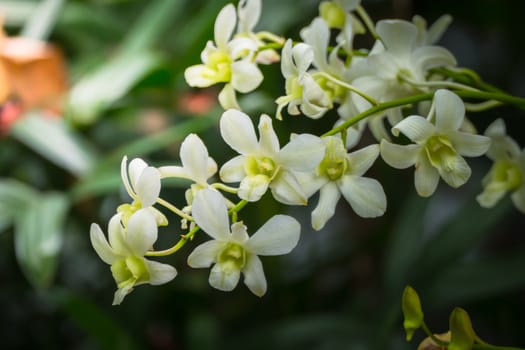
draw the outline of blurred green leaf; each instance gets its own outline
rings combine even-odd
[[[9,226],[10,226],[17,215],[23,213],[27,205],[36,198],[37,194],[31,187],[12,179],[2,179],[0,182],[0,233]]]
[[[94,152],[87,146],[87,142],[81,140],[80,135],[74,133],[65,123],[63,119],[53,119],[34,113],[32,113],[20,119],[13,125],[12,132],[13,137],[14,137],[34,150],[45,158],[78,176],[86,173],[92,168],[95,158]]]
[[[470,302],[500,294],[507,293],[514,289],[523,288],[525,284],[525,252],[517,252],[510,256],[487,258],[483,258],[483,260],[458,263],[445,270],[432,275],[432,281],[423,291],[429,301],[432,301],[433,306],[444,305],[450,305],[455,303]]]
[[[58,257],[62,245],[63,231],[63,226],[69,205],[69,201],[63,194],[57,193],[49,193],[47,194],[41,194],[33,199],[25,208],[23,212],[17,215],[15,225],[15,248],[17,260],[27,279],[37,288],[44,288],[49,286],[53,279],[58,263]]]
[[[31,16],[25,24],[20,35],[22,36],[40,40],[46,40],[54,27],[57,17],[62,7],[63,0],[42,0],[31,14]]]
[[[420,253],[419,258],[415,264],[414,272],[417,272],[419,276],[433,278],[441,268],[456,263],[457,259],[463,256],[474,247],[475,247],[488,235],[492,232],[496,224],[500,223],[509,212],[512,206],[509,200],[503,201],[493,208],[489,209],[482,208],[475,200],[471,199],[464,205],[436,235],[426,242]]]
[[[99,344],[102,349],[113,350],[130,350],[138,348],[131,337],[121,326],[99,307],[90,300],[70,290],[63,289],[53,289],[49,291],[48,295],[76,324]]]

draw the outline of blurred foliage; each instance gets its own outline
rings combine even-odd
[[[372,170],[381,180],[387,192],[389,208],[385,217],[368,221],[351,214],[346,202],[338,207],[337,217],[319,234],[308,229],[309,210],[279,206],[266,196],[259,207],[243,210],[248,225],[256,227],[269,216],[282,210],[304,222],[300,244],[290,256],[264,260],[270,291],[260,300],[241,287],[228,294],[209,288],[206,271],[190,270],[185,263],[188,250],[166,260],[178,268],[179,276],[166,286],[137,288],[119,308],[110,306],[115,287],[108,267],[99,260],[89,244],[89,223],[105,223],[125,196],[121,188],[119,164],[123,155],[144,157],[154,165],[177,163],[179,144],[189,132],[199,133],[219,164],[230,155],[217,136],[218,106],[197,115],[186,108],[185,99],[201,92],[191,90],[183,81],[184,68],[199,61],[200,52],[213,34],[214,18],[227,1],[146,0],[66,0],[55,16],[35,0],[0,1],[7,34],[29,33],[45,38],[60,47],[67,59],[70,87],[63,118],[50,119],[38,111],[24,114],[0,140],[0,270],[1,334],[2,348],[79,349],[257,349],[412,349],[404,340],[400,300],[403,288],[408,282],[420,292],[428,324],[447,324],[447,311],[458,305],[468,309],[477,332],[492,343],[524,346],[525,239],[523,235],[524,219],[505,201],[492,210],[480,209],[473,198],[480,190],[480,178],[490,165],[482,160],[472,163],[475,175],[464,188],[454,192],[443,188],[430,199],[416,197],[410,173],[391,170],[379,161]],[[389,17],[409,18],[417,12],[432,21],[445,12],[456,18],[441,43],[457,55],[460,65],[476,70],[486,80],[517,95],[525,95],[525,53],[520,20],[525,6],[521,1],[479,1],[468,3],[453,1],[362,0],[374,20]],[[260,26],[292,38],[315,16],[318,2],[265,0]],[[274,112],[273,100],[283,88],[278,66],[264,67],[265,81],[259,91],[239,101],[252,116]],[[502,108],[481,114],[475,123],[482,131],[495,117],[504,116],[512,137],[525,145],[523,112]],[[278,133],[328,129],[333,121],[327,118],[325,126],[297,119],[277,123]],[[184,183],[168,182],[165,197],[182,199]],[[170,246],[180,232],[161,231],[159,246]],[[208,89],[213,99],[217,90]]]

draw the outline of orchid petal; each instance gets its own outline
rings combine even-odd
[[[284,168],[291,169],[298,171],[308,171],[316,168],[323,158],[325,153],[325,146],[321,138],[308,134],[301,134],[296,136],[286,145],[281,149],[278,155],[278,161]]]
[[[379,154],[380,150],[380,146],[377,144],[373,144],[351,153],[347,155],[347,158],[349,166],[349,173],[358,176],[362,176],[373,164],[377,158]]]
[[[435,133],[435,129],[434,125],[429,122],[424,118],[420,116],[412,115],[414,116],[409,116],[397,124],[392,128],[392,132],[395,136],[399,136],[399,132],[403,133],[407,137],[414,142],[420,144],[425,142],[430,137]]]
[[[250,154],[256,152],[258,148],[258,143],[253,124],[248,115],[238,110],[230,109],[223,113],[220,120],[220,128],[221,136],[230,147],[241,154]]]
[[[286,215],[276,215],[271,218],[253,235],[249,239],[244,245],[247,250],[257,255],[269,256],[287,254],[297,245],[300,235],[300,223],[295,219]]]
[[[218,96],[218,99],[221,106],[224,110],[233,109],[240,110],[240,107],[237,101],[236,96],[235,90],[231,84],[225,84],[223,88],[220,92]]]
[[[272,121],[270,117],[266,115],[261,115],[258,127],[259,131],[259,142],[260,150],[264,153],[269,156],[274,155],[278,153],[280,147],[278,138],[272,126]]]
[[[224,164],[221,168],[219,173],[221,180],[228,183],[235,182],[240,182],[246,175],[244,168],[244,164],[246,160],[246,156],[239,155],[231,159]]]
[[[432,195],[435,191],[437,187],[439,180],[439,173],[430,163],[427,158],[426,154],[422,153],[421,152],[416,163],[415,178],[414,176],[415,186],[416,190],[419,195],[423,197],[428,197]]]
[[[198,191],[192,205],[192,215],[194,218],[197,225],[210,236],[215,239],[224,241],[228,240],[230,231],[229,228],[229,220],[226,201],[222,195],[218,191],[210,189],[203,189]]]
[[[447,131],[451,130],[455,131],[459,129],[463,122],[465,113],[465,107],[463,101],[454,93],[448,90],[440,89],[435,92],[434,99],[436,118],[436,126],[438,130],[443,131],[447,130]]]
[[[214,39],[216,44],[219,49],[226,49],[228,42],[232,35],[236,24],[237,18],[235,8],[231,3],[222,8],[217,17],[214,26]]]
[[[261,261],[258,256],[254,255],[250,255],[247,260],[245,265],[242,271],[244,275],[244,283],[249,289],[252,293],[260,297],[262,297],[266,292],[267,288],[267,284],[263,268]]]
[[[387,205],[386,198],[383,188],[379,182],[374,179],[356,176],[347,175],[342,177],[339,183],[339,189],[356,214],[364,218],[371,218],[383,215],[386,210]]]
[[[207,268],[216,262],[216,258],[219,253],[221,249],[223,249],[225,243],[215,240],[211,240],[201,244],[194,249],[188,257],[187,260],[188,265],[193,268]]]
[[[391,166],[397,169],[402,169],[407,168],[415,164],[419,154],[421,150],[421,146],[416,144],[402,145],[394,144],[389,142],[385,140],[381,140],[380,149],[381,156],[386,163]]]
[[[448,131],[447,136],[451,142],[455,150],[460,154],[464,156],[471,157],[480,156],[487,152],[491,144],[491,139],[485,136],[466,133],[461,132],[457,131]]]
[[[146,167],[142,172],[138,180],[135,184],[135,190],[137,194],[138,198],[141,202],[142,207],[148,207],[153,205],[157,200],[160,193],[161,188],[160,173],[156,168],[152,167]]]
[[[278,201],[284,204],[293,205],[307,205],[307,199],[300,185],[295,177],[291,172],[285,171],[281,171],[274,179],[270,184],[271,191],[274,198]]]
[[[206,183],[208,175],[208,167],[209,155],[206,147],[200,138],[196,134],[191,134],[186,137],[181,146],[180,151],[180,158],[184,167],[191,176],[191,179],[200,184]]]
[[[320,189],[319,201],[316,207],[312,212],[311,217],[312,227],[318,231],[322,229],[330,218],[332,218],[335,212],[336,206],[341,196],[340,190],[337,185],[333,182],[329,182]]]
[[[168,282],[175,278],[177,274],[177,270],[173,266],[145,259],[146,264],[148,268],[148,270],[150,277],[148,283],[152,285],[160,285]]]
[[[219,290],[224,291],[230,291],[234,289],[238,283],[240,276],[240,271],[231,267],[228,263],[224,264],[215,264],[211,270],[209,277],[209,282],[211,286]]]
[[[132,253],[137,256],[142,256],[149,250],[150,250],[157,239],[158,230],[155,218],[149,210],[145,209],[141,209],[132,215],[128,222],[126,240],[126,242]]]
[[[236,90],[240,92],[245,93],[252,91],[258,87],[262,82],[264,77],[257,65],[253,63],[248,60],[240,60],[232,63],[231,66],[232,73],[231,82],[232,87]]]
[[[110,265],[114,263],[115,261],[119,259],[119,255],[115,254],[114,250],[112,249],[104,235],[101,229],[98,224],[92,223],[90,230],[90,237],[91,243],[96,252],[102,260],[106,263]]]

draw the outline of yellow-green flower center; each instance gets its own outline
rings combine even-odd
[[[129,256],[124,259],[118,261],[114,263],[111,267],[112,274],[119,288],[130,283],[134,284],[147,281],[151,278],[150,277],[149,271],[144,258],[133,256]]]
[[[349,170],[349,166],[348,162],[346,158],[347,154],[341,139],[333,137],[328,137],[325,141],[326,148],[325,155],[318,167],[318,174],[327,177],[332,181],[338,180],[340,178]]]
[[[244,165],[246,174],[250,176],[260,175],[264,175],[271,179],[273,178],[277,170],[277,167],[275,163],[271,158],[267,157],[263,157],[249,156]]]
[[[121,213],[122,214],[121,219],[122,223],[126,228],[127,226],[128,221],[133,214],[137,211],[142,208],[142,205],[140,201],[136,200],[135,200],[130,204],[126,203],[121,205],[117,208],[117,212]]]
[[[345,17],[346,17],[344,9],[339,5],[333,2],[329,1],[324,1],[320,3],[319,9],[320,17],[325,20],[329,27],[334,28],[339,28],[339,29],[343,27],[345,23]]]
[[[231,65],[232,61],[229,55],[219,50],[218,50],[211,53],[208,57],[207,67],[211,69],[202,73],[205,77],[214,81],[217,83],[224,82],[229,82],[231,79]]]
[[[330,100],[334,100],[336,98],[342,98],[346,96],[346,94],[347,90],[343,87],[341,85],[337,84],[323,76],[318,76],[320,77],[316,77],[316,81],[319,85],[325,92],[328,96],[329,96]]]
[[[287,95],[292,97],[294,99],[298,99],[302,98],[303,88],[303,86],[299,84],[298,79],[297,77],[292,77],[291,79],[287,79],[285,84],[287,85],[285,87]]]
[[[236,270],[241,270],[245,266],[246,262],[246,252],[244,248],[238,243],[230,242],[225,247],[217,256],[217,262],[222,266],[223,270],[233,271]]]
[[[432,165],[436,168],[448,172],[454,171],[457,163],[457,159],[458,155],[452,145],[450,141],[446,136],[440,135],[436,135],[429,138],[426,143],[424,147],[429,160]]]
[[[518,164],[514,162],[507,160],[502,160],[495,162],[490,172],[491,176],[491,182],[489,186],[497,187],[501,187],[502,190],[512,191],[517,189],[522,186],[523,182],[523,175],[521,170]]]

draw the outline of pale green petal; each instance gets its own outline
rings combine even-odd
[[[511,199],[512,201],[516,207],[520,212],[525,213],[525,186],[522,185],[518,190],[513,193],[512,192]]]
[[[418,48],[413,52],[412,57],[415,66],[419,67],[424,71],[437,67],[448,66],[456,66],[457,63],[455,57],[446,49],[442,47],[436,46],[424,46],[419,48]]]
[[[194,181],[201,184],[206,183],[208,176],[208,167],[209,155],[206,147],[200,138],[194,134],[189,134],[182,143],[180,149],[180,158],[183,165]]]
[[[347,155],[347,158],[349,166],[348,173],[352,175],[361,176],[371,167],[377,158],[379,154],[380,150],[380,146],[377,144],[373,144],[351,153]]]
[[[209,282],[211,286],[219,290],[224,291],[230,291],[234,289],[238,283],[240,276],[240,270],[233,268],[228,262],[224,264],[215,264],[211,270],[209,277]]]
[[[218,99],[221,106],[224,110],[233,109],[240,110],[240,107],[237,101],[236,96],[235,90],[231,84],[225,84],[223,88],[220,92],[218,96]]]
[[[147,167],[141,172],[140,176],[135,184],[135,189],[137,196],[141,203],[142,207],[148,207],[153,205],[157,200],[160,193],[161,188],[161,184],[160,173],[156,168],[152,167]]]
[[[386,196],[380,183],[374,179],[356,176],[347,175],[342,177],[338,183],[340,191],[357,215],[366,218],[371,218],[383,215],[387,208]]]
[[[234,29],[236,25],[237,17],[236,13],[235,8],[231,3],[222,8],[217,17],[214,26],[214,39],[216,44],[218,48],[225,50],[228,42],[233,33]]]
[[[116,254],[110,246],[101,229],[98,224],[92,223],[90,230],[90,237],[91,243],[96,252],[102,260],[106,263],[110,265],[120,258],[120,256]]]
[[[394,144],[389,142],[385,140],[381,140],[380,149],[381,156],[386,163],[391,166],[397,169],[404,169],[414,165],[416,161],[421,150],[421,146],[416,144],[402,145]]]
[[[322,229],[325,225],[328,220],[334,216],[335,210],[337,204],[340,198],[341,194],[339,189],[337,185],[333,182],[329,182],[320,189],[319,201],[316,207],[312,212],[311,217],[312,227],[318,231]]]
[[[245,93],[252,91],[260,85],[264,78],[261,72],[255,63],[253,63],[248,60],[240,60],[232,63],[231,66],[232,73],[231,84],[234,89],[240,92]]]
[[[270,180],[266,175],[259,174],[252,176],[246,176],[240,183],[238,191],[238,195],[240,198],[250,202],[254,202],[257,201],[266,193]]]
[[[181,166],[163,166],[158,168],[161,178],[168,178],[173,177],[180,178],[191,179],[191,175],[188,171],[188,170]]]
[[[491,145],[491,141],[489,137],[456,131],[449,131],[446,136],[448,137],[456,151],[463,156],[472,157],[480,156],[486,153]]]
[[[148,269],[150,277],[148,283],[152,285],[160,285],[168,282],[175,278],[177,274],[177,270],[173,266],[145,259]]]
[[[108,224],[108,237],[109,243],[114,252],[119,255],[124,256],[130,255],[131,253],[126,241],[124,228],[122,227],[121,220],[122,215],[119,213],[113,216],[110,220]]]
[[[439,167],[438,170],[440,175],[447,184],[454,188],[458,188],[467,182],[471,174],[471,170],[464,158],[458,155],[452,159],[454,163],[447,162],[447,167]]]
[[[293,61],[292,60],[292,40],[288,39],[285,43],[282,50],[281,55],[281,71],[283,75],[286,79],[297,75],[298,73]]]
[[[192,205],[192,215],[197,225],[210,236],[215,239],[224,241],[228,240],[229,234],[229,220],[226,201],[225,199],[218,191],[210,189],[203,189],[197,192]]]
[[[413,23],[402,20],[382,20],[377,22],[376,29],[384,44],[387,50],[397,56],[405,56],[413,50],[417,37],[417,28]]]
[[[166,216],[160,211],[157,209],[153,207],[152,207],[145,208],[150,211],[150,212],[155,218],[155,219],[157,226],[167,226],[168,224],[168,220]]]
[[[223,113],[220,120],[220,128],[221,136],[230,147],[241,154],[254,154],[258,149],[258,143],[253,124],[248,115],[238,110],[230,109]]]
[[[231,159],[224,164],[221,168],[219,173],[221,180],[228,183],[233,182],[240,182],[246,175],[244,168],[244,164],[246,160],[246,156],[239,155]]]
[[[325,145],[320,137],[308,134],[300,134],[290,140],[290,142],[282,148],[278,155],[278,163],[287,169],[292,169],[298,171],[308,171],[316,168],[324,157],[325,151]]]
[[[127,160],[127,156],[124,156],[121,162],[121,178],[124,186],[127,192],[130,196],[132,199],[136,199],[136,194],[130,182],[130,180],[128,175]]]
[[[262,297],[266,292],[267,288],[267,284],[262,264],[259,258],[255,255],[250,255],[247,260],[246,264],[242,271],[244,275],[244,283],[249,289],[252,293],[260,297]]]
[[[137,256],[142,256],[149,250],[150,250],[157,239],[158,231],[155,218],[149,210],[145,209],[140,209],[132,215],[128,222],[126,238],[126,242],[132,253]]]
[[[291,172],[287,171],[281,171],[274,179],[270,184],[271,191],[274,198],[278,201],[284,204],[293,205],[307,205],[307,200],[306,196],[296,178]]]
[[[249,236],[247,232],[247,227],[242,223],[244,222],[240,221],[233,224],[232,223],[231,230],[232,234],[231,235],[231,240],[238,243],[242,245],[249,239]]]
[[[399,132],[403,133],[407,137],[414,142],[419,144],[423,143],[430,137],[435,133],[435,129],[434,125],[429,122],[424,118],[420,116],[412,115],[414,116],[409,116],[397,124],[392,128],[392,132],[395,136],[399,136]]]
[[[442,36],[452,21],[452,17],[447,14],[441,16],[428,28],[426,42],[429,44],[433,44],[439,41]]]
[[[221,249],[223,249],[225,243],[215,240],[211,240],[201,244],[194,249],[188,257],[187,260],[188,265],[193,268],[207,268],[216,262],[217,255],[218,255]]]
[[[272,156],[278,153],[280,148],[279,141],[277,136],[273,128],[271,118],[267,115],[261,115],[258,127],[259,131],[259,141],[260,149],[265,155]]]
[[[186,81],[189,86],[193,87],[197,87],[201,88],[208,87],[218,82],[215,76],[217,75],[216,71],[203,64],[199,64],[195,65],[189,67],[185,69],[184,76]]]
[[[113,300],[112,305],[120,305],[125,297],[125,296],[129,294],[133,289],[134,284],[130,283],[118,289],[117,290],[114,295],[114,299]]]
[[[498,202],[504,197],[508,190],[503,186],[499,190],[495,190],[492,186],[487,186],[481,194],[476,197],[477,202],[484,208],[491,208],[495,206],[497,202]]]
[[[423,197],[428,197],[432,195],[435,191],[437,187],[439,180],[439,172],[430,164],[425,153],[420,154],[416,163],[415,178],[414,176],[415,183],[415,187],[418,194]]]
[[[257,255],[263,255],[267,256],[274,255],[280,255],[289,253],[297,245],[300,235],[300,223],[295,219],[286,215],[275,215],[266,222],[244,245],[247,250]]]
[[[465,114],[465,107],[463,101],[454,93],[448,90],[440,89],[435,92],[434,99],[436,118],[436,127],[439,131],[458,130],[461,126],[463,122]]]

